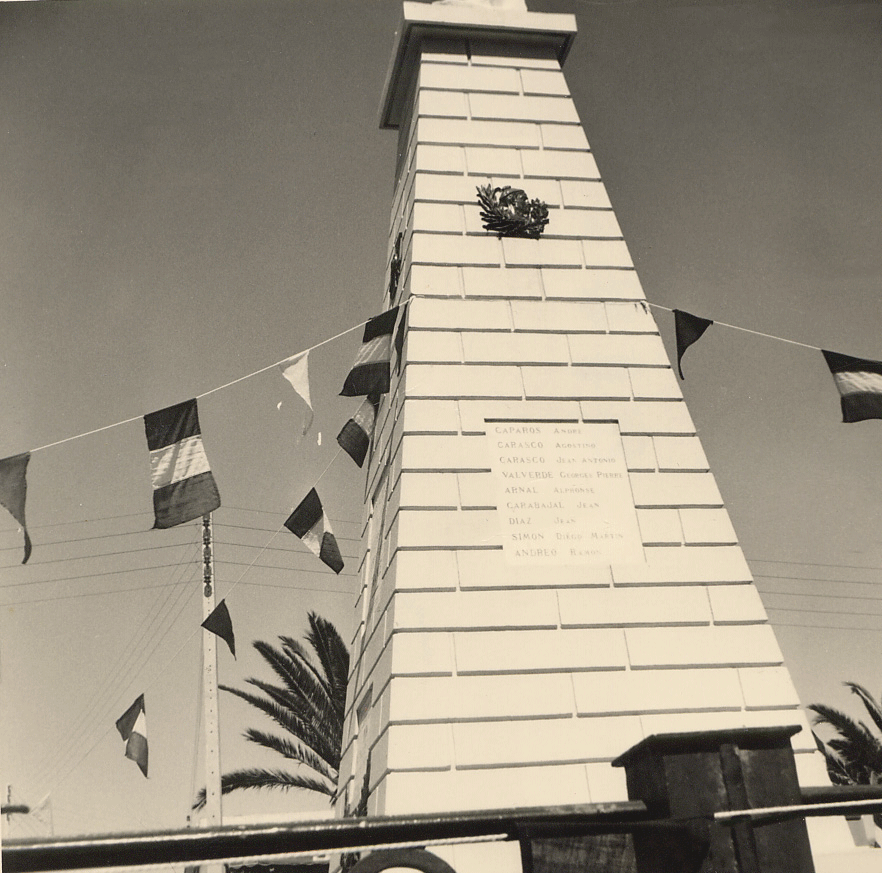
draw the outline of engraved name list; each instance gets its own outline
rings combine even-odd
[[[508,563],[562,565],[644,561],[643,549],[618,425],[614,423],[573,424],[540,422],[487,422],[487,431],[504,555]]]

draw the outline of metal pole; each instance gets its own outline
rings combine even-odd
[[[203,629],[203,714],[205,749],[205,771],[206,803],[202,813],[206,826],[215,827],[222,825],[220,753],[216,635]],[[203,518],[203,621],[215,610],[213,542],[212,515],[206,514]]]
[[[553,836],[577,834],[618,832],[637,827],[649,817],[643,802],[628,801],[565,807],[493,810],[352,819],[325,819],[285,823],[132,834],[97,835],[48,841],[20,841],[12,845],[4,843],[2,860],[5,873],[22,873],[127,866],[182,865],[229,860],[269,858],[291,854],[319,854],[406,843],[423,845],[432,842],[461,842],[465,838],[520,839],[527,830],[531,836],[542,836],[548,828]],[[665,827],[667,822],[652,822],[654,827]]]

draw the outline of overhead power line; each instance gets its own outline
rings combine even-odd
[[[109,552],[97,552],[93,554],[83,555],[73,555],[61,558],[45,559],[40,559],[40,565],[83,560],[91,560],[109,557],[113,557],[137,553],[156,551],[163,549],[177,548],[189,544],[185,542],[179,543],[158,544],[147,547],[143,547]]]
[[[250,563],[242,561],[238,561],[220,560],[216,559],[215,564],[219,566],[255,567],[266,570],[302,572],[297,568],[286,566]],[[347,560],[358,560],[360,556],[341,555],[341,557]],[[323,571],[319,570],[315,572],[329,573],[333,571]]]
[[[841,584],[866,585],[878,587],[882,587],[882,580],[877,581],[839,579],[833,579],[825,577],[807,577],[786,575],[754,574],[755,578],[770,579],[781,579],[793,581],[822,582]]]
[[[94,577],[118,575],[144,571],[177,567],[179,563],[168,563],[170,564],[153,565],[142,567],[127,568],[111,571],[102,571],[90,573],[45,580],[33,580],[16,583],[11,583],[0,586],[0,591],[8,589],[24,587],[35,585],[94,578]]]
[[[762,596],[770,595],[773,596],[788,596],[808,598],[820,598],[837,600],[852,600],[873,601],[882,602],[882,596],[852,595],[839,593],[829,594],[805,592],[783,591],[773,591],[757,589]]]
[[[824,615],[850,615],[865,616],[869,617],[876,616],[882,617],[882,613],[861,611],[831,610],[819,610],[806,608],[792,607],[778,607],[766,606],[766,611],[776,611],[793,612],[810,613]]]
[[[246,512],[260,514],[272,515],[278,518],[279,514],[277,511],[253,508],[236,506],[231,506],[224,504],[224,508],[229,510]],[[330,520],[335,523],[353,524],[361,526],[362,522],[358,519],[346,519],[336,518],[329,516]]]
[[[51,788],[53,788],[69,776],[76,768],[84,760],[112,729],[112,725],[105,729],[87,749],[66,767],[64,774],[56,779]],[[226,596],[239,584],[243,581],[244,576],[255,564],[262,553],[270,544],[275,537],[283,528],[281,526],[269,539],[259,554],[243,571],[239,577],[230,587]],[[164,669],[158,675],[162,674],[201,629],[196,627],[167,662]],[[175,622],[180,614],[180,609],[162,636],[145,656],[144,662],[150,659],[161,641]],[[332,460],[318,478],[320,480],[340,452],[339,449]],[[189,598],[195,592],[196,588],[191,586]],[[153,683],[148,683],[147,688]]]
[[[23,605],[33,603],[43,603],[64,600],[89,597],[106,596],[138,592],[148,590],[153,590],[161,588],[174,587],[175,583],[161,583],[156,585],[136,586],[127,588],[108,590],[93,592],[81,592],[70,594],[58,595],[50,597],[13,601],[4,601],[1,606]]]
[[[147,518],[149,516],[144,512],[137,512],[135,513],[129,513],[98,517],[90,519],[71,520],[60,522],[46,523],[34,525],[28,525],[29,530],[35,530],[79,524],[84,524],[102,521],[114,520],[139,516]],[[20,533],[19,528],[5,528],[2,533]]]
[[[148,534],[155,533],[149,525],[152,521],[152,516],[148,513],[142,511],[131,513],[126,513],[56,522],[28,525],[30,531],[124,519],[139,517],[144,517],[146,526],[140,531]],[[224,516],[231,512],[242,512],[269,515],[277,517],[281,514],[276,510],[268,510],[230,505],[225,503],[216,511]],[[15,526],[0,528],[0,535],[20,536],[20,527]],[[330,520],[335,523],[349,524],[361,526],[362,522],[358,519],[333,518],[329,516]],[[198,526],[198,521],[181,525],[179,529],[183,529],[187,525],[194,527]],[[21,548],[17,545],[11,548]]]
[[[97,540],[140,535],[140,534],[151,533],[155,534],[155,532],[142,530],[129,531],[97,535],[75,537],[63,540],[43,541],[38,542],[41,548],[45,548],[51,546],[78,543]],[[21,551],[21,544],[5,547],[0,547],[0,551]],[[19,535],[18,530],[15,534]]]
[[[354,596],[356,592],[350,590],[333,588],[275,584],[262,582],[253,582],[241,581],[239,584],[247,586],[264,587],[305,591],[309,591]],[[341,573],[339,576],[345,576],[351,578],[355,578],[359,575],[354,573],[348,574]]]
[[[250,530],[251,531],[273,533],[278,528],[255,527],[251,526],[237,525],[219,522],[214,527],[225,529]],[[335,539],[339,540],[360,542],[362,537],[352,537],[338,536],[335,532]]]
[[[806,624],[782,622],[775,622],[773,626],[776,628],[781,627],[792,627],[808,629],[820,629],[839,630],[857,632],[873,632],[875,633],[882,632],[882,626],[873,628],[867,627],[843,626],[836,625]]]
[[[75,749],[83,733],[92,730],[88,725],[94,725],[104,718],[105,701],[114,699],[122,689],[118,683],[125,681],[128,671],[152,640],[150,633],[154,625],[162,626],[181,599],[184,589],[182,582],[185,576],[187,580],[191,579],[196,571],[196,566],[189,562],[190,557],[199,550],[196,543],[191,543],[191,550],[183,554],[176,565],[177,578],[164,596],[152,602],[146,615],[132,633],[122,652],[114,659],[114,668],[108,671],[75,721],[69,727],[61,748],[56,750],[53,760],[63,761],[69,747]],[[51,773],[56,764],[51,768],[44,767],[42,772]],[[171,606],[166,609],[171,599]],[[142,656],[142,662],[147,659]]]
[[[215,539],[214,542],[217,545],[227,546],[232,548],[253,549],[259,549],[263,548],[264,551],[282,552],[290,555],[299,556],[304,556],[303,549],[294,544],[292,539],[292,546],[273,546],[264,548],[258,544],[248,543],[233,542]],[[339,542],[342,538],[336,538]]]
[[[102,731],[97,737],[78,758],[71,760],[60,776],[52,782],[50,790],[54,790],[56,786],[65,780],[79,765],[115,727],[115,721],[113,717],[115,704],[114,699],[109,697],[103,708],[105,714],[96,728]],[[165,630],[142,660],[141,666],[119,683],[121,689],[129,686],[149,661],[156,649],[171,629],[177,622],[185,608],[197,591],[197,586],[193,585],[186,587],[182,586],[182,591],[186,591],[186,597],[179,599],[177,611],[167,626]]]
[[[748,562],[782,564],[798,566],[806,566],[825,567],[837,569],[877,570],[882,570],[882,566],[858,565],[810,562],[786,560],[780,560],[757,558],[747,558]]]
[[[95,696],[99,700],[85,708],[81,727],[77,733],[68,734],[65,744],[54,757],[52,766],[43,768],[41,772],[48,775],[59,766],[57,762],[65,762],[59,769],[59,773],[51,784],[50,791],[67,778],[115,726],[113,715],[121,694],[134,680],[150,660],[156,649],[181,616],[184,609],[199,587],[191,583],[197,574],[195,565],[187,577],[179,579],[175,587],[178,591],[165,613],[161,615],[162,610],[172,597],[174,589],[170,590],[159,610],[153,610],[153,617],[141,624],[143,629],[138,638],[130,641],[115,670],[110,673]],[[94,736],[96,730],[100,732],[95,740],[77,757],[70,757],[75,749],[80,749],[88,743],[90,735]]]
[[[174,587],[180,583],[162,583],[152,585],[136,586],[125,588],[99,591],[57,595],[50,597],[38,598],[14,601],[3,601],[1,606],[16,606],[37,603],[44,603],[64,600],[137,593],[143,591]],[[308,591],[331,594],[354,595],[352,589],[341,589],[299,585],[294,583],[278,584],[262,582],[249,582],[243,581],[238,584],[249,586],[271,588],[294,591]],[[358,573],[341,573],[337,577],[356,578]],[[229,580],[217,580],[225,584],[231,584]],[[297,571],[298,573],[307,572],[319,572],[323,571]]]

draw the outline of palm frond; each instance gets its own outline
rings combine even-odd
[[[310,683],[301,693],[293,693],[275,686],[252,679],[247,680],[282,705],[288,707],[301,718],[311,724],[317,730],[342,734],[344,707],[338,707],[330,697],[324,687],[313,686],[310,679],[304,678],[304,684]]]
[[[338,734],[331,731],[325,732],[315,727],[311,721],[301,718],[291,708],[272,700],[267,700],[251,693],[228,686],[221,685],[219,687],[247,702],[265,714],[281,727],[296,737],[300,738],[329,761],[339,762],[339,748],[338,735],[342,740],[342,729]]]
[[[253,646],[290,691],[297,693],[301,692],[301,683],[303,679],[303,665],[286,651],[278,649],[266,642],[258,640],[252,643]]]
[[[814,731],[812,733],[818,750],[822,753],[825,759],[828,775],[833,784],[842,785],[855,784],[859,782],[859,773],[850,771],[846,762],[842,760],[836,752],[826,745]]]
[[[306,745],[289,739],[255,729],[249,727],[244,734],[247,740],[268,749],[276,752],[289,760],[297,761],[315,771],[332,782],[336,784],[338,774],[336,769],[327,761]]]
[[[843,683],[856,695],[861,699],[866,709],[878,730],[882,731],[882,707],[871,695],[866,688],[857,683],[850,682]]]
[[[318,687],[311,693],[307,694],[307,704],[313,708],[314,717],[324,724],[335,720],[342,727],[345,711],[345,687],[344,691],[344,698],[342,702],[335,698],[335,689],[334,684],[322,678],[317,678]]]
[[[279,639],[286,654],[293,659],[301,661],[306,666],[310,668],[314,675],[316,680],[323,684],[327,684],[327,676],[323,673],[321,664],[314,664],[310,652],[303,643],[289,636],[280,636]]]
[[[825,704],[811,704],[806,708],[815,713],[814,724],[827,724],[844,737],[856,739],[860,736],[863,737],[863,730],[859,722],[852,717],[840,710]]]
[[[344,699],[340,703],[341,707],[345,707],[345,692],[348,681],[349,663],[348,649],[333,624],[314,612],[309,612],[310,630],[307,634],[307,638],[317,655],[332,689],[332,699],[337,700],[342,689]]]
[[[280,706],[286,707],[297,713],[299,717],[308,719],[315,709],[303,700],[302,696],[281,686],[252,677],[245,680],[249,684],[260,690]]]
[[[316,688],[308,687],[299,691],[292,691],[254,679],[246,680],[283,705],[290,706],[301,718],[315,722],[325,724],[335,721],[342,727],[343,713],[338,711],[335,705],[322,688]]]
[[[244,690],[220,684],[219,688],[238,697],[261,711],[268,716],[280,726],[294,733],[298,726],[298,720],[294,718],[290,709],[283,704],[279,703],[273,699],[268,700]],[[245,680],[251,682],[255,680]]]
[[[847,765],[850,771],[854,768],[863,768],[870,772],[882,773],[882,743],[867,727],[864,723],[857,721],[841,711],[824,704],[812,704],[807,708],[815,713],[814,724],[827,724],[840,735],[827,743]]]
[[[304,743],[254,728],[247,728],[243,735],[247,740],[277,753],[289,760],[305,763],[313,769],[328,768],[328,763]]]
[[[308,740],[310,745],[323,744],[328,741],[335,745],[337,736],[342,737],[342,723],[331,706],[320,709],[315,705],[287,694],[284,690],[255,679],[249,679],[248,682],[263,691],[278,706],[279,713],[301,726],[296,730],[290,731],[299,736],[298,730],[304,732],[303,738]]]
[[[281,652],[266,644],[256,641],[254,645],[285,683],[286,689],[304,705],[312,708],[315,713],[319,714],[328,707],[330,700],[330,688],[315,674],[315,669],[309,662],[293,657],[287,652]]]
[[[278,769],[273,770],[261,768],[248,768],[230,772],[222,776],[221,791],[223,795],[239,790],[252,789],[276,789],[289,790],[293,788],[307,789],[332,797],[333,787],[320,780],[307,776],[289,773]],[[198,793],[192,808],[197,810],[203,808],[206,802],[206,792],[203,787]]]

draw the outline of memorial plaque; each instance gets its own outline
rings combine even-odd
[[[510,564],[555,565],[576,565],[644,562],[645,558],[618,424],[614,423],[487,422],[487,430],[492,470],[496,486],[498,515],[505,558]]]

